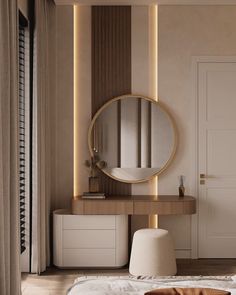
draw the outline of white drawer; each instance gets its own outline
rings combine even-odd
[[[114,266],[116,262],[115,259],[115,250],[113,249],[64,249],[63,252],[63,266],[68,267],[110,267]]]
[[[115,229],[116,223],[116,217],[111,215],[64,215],[63,218],[63,229]]]
[[[115,248],[115,235],[116,231],[114,230],[64,230],[63,233],[63,249],[68,248],[72,249],[79,248]]]

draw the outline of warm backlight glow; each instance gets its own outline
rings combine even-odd
[[[154,74],[153,72],[154,78],[154,91],[155,99],[158,100],[158,7],[156,4],[154,7],[153,15],[154,13],[153,19],[154,17],[154,22],[153,26],[154,26],[153,34],[154,44],[153,43],[154,49],[154,58],[153,56],[154,62]]]
[[[158,101],[158,7],[156,4],[152,9],[152,26],[151,30],[152,32],[152,36],[153,44],[152,42],[153,50],[153,54],[152,58],[153,62],[153,74],[152,72],[153,78],[153,93],[154,99]],[[154,228],[158,228],[158,215],[150,215],[149,218],[149,227]],[[154,180],[154,186],[153,191],[155,195],[158,195],[158,177],[156,176]]]
[[[74,172],[73,189],[73,193],[74,197],[79,196],[79,181],[78,183],[79,175],[79,164],[78,166],[79,153],[80,153],[78,144],[79,142],[79,132],[78,128],[79,124],[79,118],[78,111],[79,113],[78,96],[79,92],[78,75],[78,59],[79,51],[78,53],[79,29],[79,6],[74,5],[73,16],[74,38],[73,51],[73,56],[74,60],[73,64],[74,80],[74,109],[74,131],[73,129],[74,137],[74,147],[73,145],[74,153],[74,166],[73,168]],[[152,70],[151,74],[152,82],[152,87],[151,92],[154,99],[158,100],[158,37],[158,6],[156,5],[151,7],[151,23],[150,31],[151,35],[150,38],[152,43],[150,44],[152,52],[151,58],[152,60]],[[149,215],[149,226],[153,228],[158,228],[158,215]],[[156,177],[153,183],[153,194],[158,195],[158,178]]]
[[[73,181],[74,191],[73,193],[75,197],[79,195],[78,180],[78,164],[77,166],[78,160],[78,140],[79,136],[78,131],[77,125],[78,127],[78,78],[77,80],[78,74],[78,69],[77,65],[78,61],[78,13],[78,6],[74,5],[73,16],[73,22],[74,20],[73,27],[74,32],[73,41],[74,39],[73,49],[74,59],[73,63],[74,67],[73,69],[74,73],[74,84],[73,82],[74,88],[74,94],[73,92],[74,98],[74,108],[73,106],[74,112],[74,147],[73,145],[74,153],[74,157],[73,161],[74,165],[73,169],[74,171],[74,177]]]

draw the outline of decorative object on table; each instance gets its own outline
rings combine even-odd
[[[84,192],[82,196],[80,197],[83,199],[105,199],[106,197],[104,193],[96,192],[98,193],[88,192]]]
[[[184,176],[182,175],[180,175],[179,180],[180,183],[179,188],[179,197],[184,197],[185,193],[184,180]]]
[[[89,192],[94,193],[100,192],[99,191],[99,178],[96,176],[90,176],[89,179]]]
[[[101,160],[100,159],[96,152],[91,158],[90,160],[86,160],[85,162],[85,166],[89,168],[89,192],[92,193],[98,193],[99,191],[99,178],[97,175],[98,171],[97,167],[101,169],[106,167],[106,162]]]

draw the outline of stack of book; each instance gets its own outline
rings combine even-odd
[[[105,199],[105,194],[100,192],[96,193],[86,192],[84,192],[82,196],[82,199]]]

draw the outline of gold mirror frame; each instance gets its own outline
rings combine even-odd
[[[173,118],[165,106],[160,102],[148,97],[141,95],[129,94],[125,94],[127,95],[124,95],[113,98],[107,102],[101,107],[98,110],[93,117],[89,127],[88,134],[88,143],[89,151],[92,158],[94,155],[91,141],[92,137],[92,133],[93,127],[96,121],[99,116],[103,111],[105,109],[114,102],[121,100],[132,98],[141,98],[147,101],[149,101],[159,106],[162,111],[164,111],[168,118],[170,122],[173,129],[174,139],[174,143],[171,154],[168,160],[162,168],[157,172],[153,174],[152,174],[148,177],[136,181],[132,180],[133,181],[124,180],[117,178],[109,173],[103,169],[102,169],[97,166],[102,172],[111,178],[118,181],[132,184],[146,182],[159,175],[164,171],[167,169],[167,168],[171,163],[176,153],[178,140],[177,131],[176,125]]]

